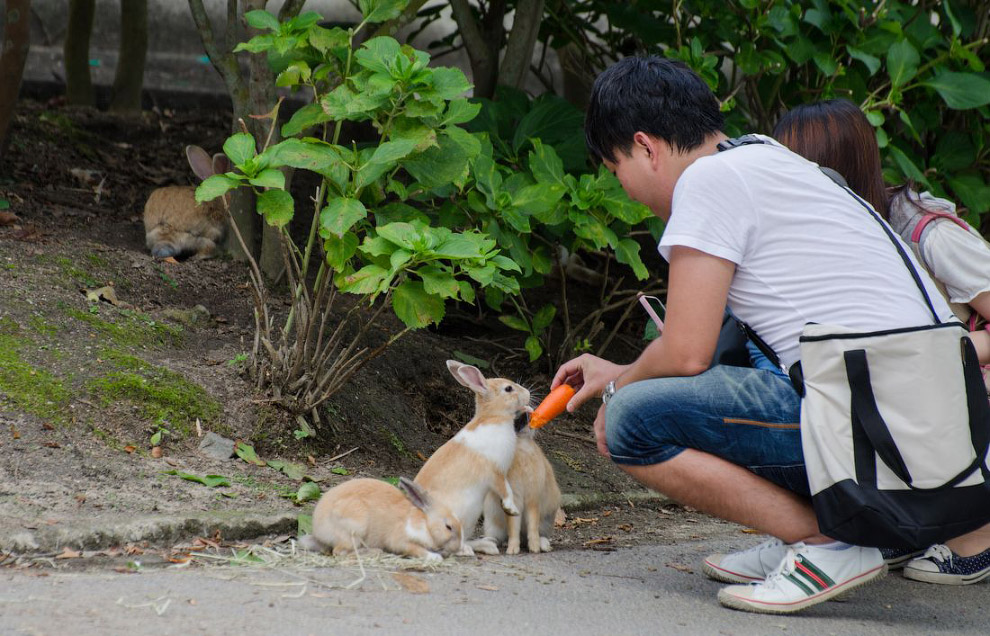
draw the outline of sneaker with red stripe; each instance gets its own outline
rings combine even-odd
[[[745,611],[780,614],[792,613],[835,597],[861,585],[880,579],[886,574],[887,568],[879,549],[850,546],[839,549],[824,548],[798,543],[789,546],[782,563],[763,582],[746,585],[732,585],[722,589],[718,596],[720,603],[727,607]]]

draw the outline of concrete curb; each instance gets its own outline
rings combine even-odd
[[[209,537],[218,531],[225,540],[242,540],[270,534],[292,534],[296,533],[298,512],[266,513],[235,511],[198,512],[181,515],[148,515],[136,517],[99,517],[69,526],[48,526],[36,529],[19,528],[11,533],[0,528],[0,551],[19,553],[44,553],[59,552],[66,547],[80,550],[98,550],[130,543],[147,542],[153,545],[168,545],[199,536]]]
[[[273,534],[296,534],[298,509],[284,512],[263,513],[240,511],[199,512],[176,515],[147,515],[135,517],[113,516],[96,517],[70,526],[54,525],[31,529],[20,526],[16,528],[0,528],[0,551],[21,554],[58,553],[67,547],[77,550],[98,550],[131,543],[147,542],[152,545],[169,545],[200,536],[209,537],[218,532],[226,540],[245,540]],[[562,495],[562,507],[569,513],[605,505],[636,504],[649,502],[668,503],[670,498],[650,491],[630,491],[617,493],[587,493]]]

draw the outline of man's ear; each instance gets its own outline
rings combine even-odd
[[[657,165],[660,155],[660,142],[655,138],[642,131],[637,131],[634,135],[633,143],[642,147],[646,153],[652,164]]]

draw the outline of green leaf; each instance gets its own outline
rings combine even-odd
[[[914,77],[917,73],[920,57],[914,46],[907,39],[902,39],[891,46],[887,55],[887,66],[892,86],[898,88]]]
[[[535,105],[520,121],[514,132],[512,143],[513,149],[517,152],[531,139],[539,138],[546,142],[553,137],[561,138],[561,131],[567,131],[568,135],[576,131],[580,131],[584,117],[580,110],[562,98],[546,98]]]
[[[301,133],[305,130],[312,127],[333,120],[330,116],[325,113],[322,107],[319,103],[314,102],[306,105],[297,110],[282,128],[281,133],[283,137],[292,137]]]
[[[402,165],[407,172],[426,189],[430,190],[450,184],[463,175],[468,170],[468,163],[471,158],[470,152],[448,134],[441,134],[437,140],[437,146],[428,148],[423,152],[403,160]]]
[[[162,432],[163,431],[159,430],[151,436],[150,441],[151,446],[157,446],[160,444],[162,437]]]
[[[420,234],[412,224],[403,222],[396,222],[378,226],[376,230],[379,236],[407,250],[415,251],[415,241]]]
[[[502,255],[496,255],[489,260],[500,268],[502,271],[508,271],[523,272],[518,263],[507,257]]]
[[[297,518],[297,536],[300,537],[312,533],[312,515],[308,514],[300,514]]]
[[[250,159],[254,157],[256,153],[255,140],[253,136],[247,133],[237,133],[228,138],[223,146],[224,152],[234,165],[241,167]]]
[[[449,67],[437,67],[432,70],[432,84],[434,89],[439,96],[446,100],[453,100],[460,97],[472,88],[472,84],[467,79],[463,72],[459,68]]]
[[[990,187],[979,174],[966,174],[948,178],[948,182],[953,191],[960,200],[973,214],[984,214],[990,211]]]
[[[828,52],[818,52],[813,57],[815,64],[825,76],[830,77],[834,75],[838,69],[838,63]]]
[[[407,5],[408,0],[358,0],[358,6],[366,21],[373,23],[380,23],[388,21],[398,17]]]
[[[503,315],[498,317],[502,323],[515,330],[527,333],[531,332],[530,326],[522,317],[511,315]]]
[[[285,176],[281,171],[276,168],[266,168],[253,178],[248,180],[250,184],[258,187],[284,189],[285,185]]]
[[[619,262],[630,266],[638,280],[646,280],[649,276],[648,271],[641,259],[639,252],[640,246],[634,239],[621,239],[615,249],[616,258]]]
[[[351,232],[348,232],[339,237],[333,233],[324,238],[324,249],[326,256],[326,261],[329,266],[336,271],[342,270],[350,259],[356,252],[359,242],[357,235]]]
[[[381,285],[388,275],[388,271],[379,265],[369,264],[356,272],[343,278],[339,285],[340,289],[345,292],[360,295],[375,294],[378,292]]]
[[[279,228],[283,227],[291,221],[294,215],[294,200],[289,192],[282,190],[268,190],[257,195],[257,212],[262,215],[268,225]]]
[[[306,469],[304,465],[296,463],[279,460],[269,460],[266,465],[282,472],[289,478],[300,482],[305,476]]]
[[[556,305],[548,304],[540,308],[534,316],[532,321],[533,325],[533,331],[537,333],[541,332],[547,328],[552,322],[556,314]]]
[[[367,209],[358,199],[338,197],[330,201],[320,212],[320,235],[325,238],[331,235],[341,237],[359,221],[367,217]]]
[[[881,60],[876,57],[858,49],[848,46],[847,45],[846,50],[850,57],[861,62],[867,67],[870,76],[874,76],[881,66]]]
[[[435,256],[448,259],[466,259],[479,258],[492,247],[494,242],[482,235],[473,233],[461,233],[452,235],[431,251]]]
[[[476,367],[480,369],[486,369],[490,367],[489,362],[485,360],[460,351],[456,350],[452,352],[453,357],[465,363]]]
[[[393,37],[382,36],[371,39],[364,43],[354,54],[354,59],[363,67],[375,73],[379,73],[389,79],[392,74],[392,68],[397,58],[401,55],[399,43]]]
[[[280,24],[276,16],[264,10],[254,10],[244,14],[245,19],[250,26],[256,29],[261,30],[279,31]]]
[[[444,315],[444,301],[440,297],[427,293],[422,282],[407,280],[399,285],[392,294],[392,306],[396,315],[408,328],[422,328],[432,323],[437,324],[441,321]]]
[[[350,474],[350,470],[349,472],[348,469],[341,467],[336,467],[329,471],[333,474],[341,475],[345,476]]]
[[[552,184],[559,184],[563,183],[564,170],[563,163],[552,146],[545,145],[538,139],[533,139],[533,149],[529,154],[528,164],[537,182]]]
[[[966,73],[947,71],[943,71],[930,80],[921,84],[935,89],[950,108],[956,110],[967,110],[990,104],[990,79],[975,73]]]
[[[459,286],[455,278],[451,274],[436,266],[424,266],[414,272],[423,280],[425,293],[445,298],[457,298],[459,291]]]
[[[931,187],[924,173],[905,152],[893,144],[888,145],[888,153],[892,156],[904,175],[930,189]]]
[[[295,503],[300,504],[308,501],[320,499],[321,491],[318,485],[313,482],[306,482],[301,484],[295,495]]]
[[[540,358],[543,353],[543,349],[537,336],[531,335],[525,339],[524,347],[527,351],[529,355],[529,361],[532,362]]]
[[[938,142],[935,153],[932,159],[932,164],[938,168],[940,172],[953,173],[964,170],[974,164],[978,155],[971,136],[961,132],[951,131],[944,135]]]
[[[265,461],[259,459],[253,447],[245,442],[239,441],[235,443],[235,454],[240,458],[246,462],[263,467],[267,465]]]
[[[265,154],[271,167],[286,166],[318,172],[343,163],[339,148],[315,139],[297,139],[293,138],[284,140],[268,149]]]
[[[229,479],[221,475],[217,475],[209,474],[204,476],[200,476],[193,474],[174,470],[164,471],[164,474],[176,476],[188,481],[192,481],[212,488],[219,487],[230,486],[231,483]]]
[[[230,190],[239,187],[241,181],[235,178],[220,174],[216,174],[209,177],[198,186],[195,192],[195,199],[199,203],[215,199],[224,195]]]
[[[442,124],[445,125],[450,125],[466,123],[473,120],[481,109],[481,104],[477,103],[472,103],[463,98],[458,98],[450,101],[444,114]]]

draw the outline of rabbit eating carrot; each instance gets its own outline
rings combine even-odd
[[[470,538],[482,513],[485,499],[491,493],[506,515],[515,516],[521,514],[513,500],[512,488],[506,478],[516,451],[516,420],[523,422],[520,428],[525,427],[525,415],[531,411],[529,391],[516,383],[502,378],[488,379],[475,367],[452,360],[447,360],[448,369],[457,381],[475,393],[475,415],[462,429],[431,456],[414,480],[431,492],[436,499],[446,504],[461,522],[466,540]],[[488,554],[498,554],[498,546],[488,538],[464,543],[461,554],[472,555],[476,551]]]

